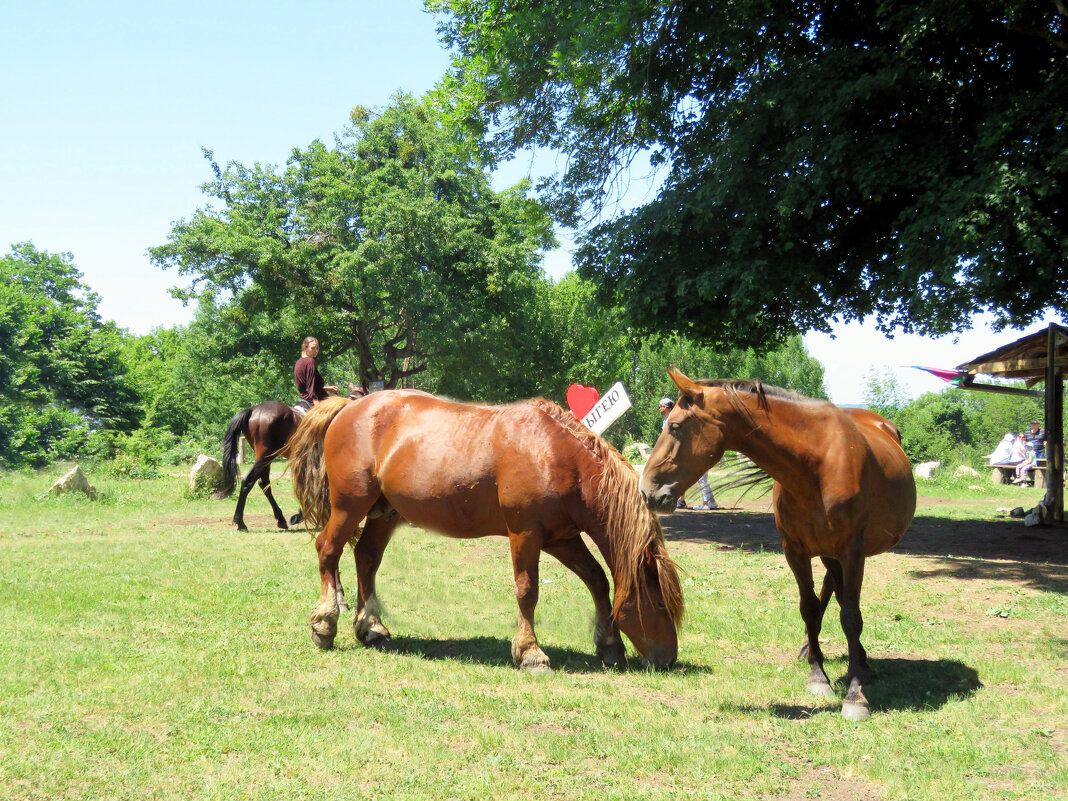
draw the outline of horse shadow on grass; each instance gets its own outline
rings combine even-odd
[[[452,639],[436,639],[398,635],[394,635],[387,643],[379,647],[382,651],[418,657],[429,660],[447,660],[496,667],[515,669],[511,656],[511,641],[501,638],[481,636]],[[549,658],[553,669],[574,673],[599,673],[606,670],[598,656],[593,651],[583,651],[540,643],[543,650]],[[643,670],[641,657],[633,653],[628,655],[628,670]],[[711,668],[687,663],[676,667],[687,672],[711,672]],[[357,644],[355,648],[364,647]]]
[[[877,677],[863,687],[874,715],[880,712],[933,710],[970,697],[983,687],[976,669],[957,660],[905,658],[870,659],[869,662]],[[734,709],[751,713],[768,711],[777,718],[799,720],[827,713],[838,713],[846,691],[844,672],[835,683],[839,704],[815,703],[811,705],[770,704],[765,706],[743,705],[731,705]],[[839,661],[844,670],[845,660],[828,660],[824,666],[831,669],[833,661]],[[803,668],[799,666],[799,688],[804,675]]]

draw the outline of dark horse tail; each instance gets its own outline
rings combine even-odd
[[[221,499],[229,497],[234,490],[237,471],[237,460],[240,438],[247,427],[254,407],[249,407],[239,412],[231,419],[223,438],[223,480],[221,488],[215,493],[214,498]]]

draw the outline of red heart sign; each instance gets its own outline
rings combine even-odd
[[[569,409],[577,419],[582,420],[599,400],[599,393],[597,389],[579,384],[573,384],[567,389],[566,398]]]

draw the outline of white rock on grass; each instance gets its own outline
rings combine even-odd
[[[69,492],[82,492],[92,499],[96,498],[96,489],[89,482],[79,466],[77,464],[73,469],[55,482],[50,487],[49,492],[55,494],[61,494]]]
[[[190,490],[197,491],[213,492],[219,488],[222,482],[223,472],[221,463],[212,457],[202,454],[197,457],[191,469],[189,483]]]
[[[938,461],[931,461],[918,464],[915,466],[914,471],[916,477],[924,479],[929,479],[933,478],[934,473],[942,467],[942,463]]]

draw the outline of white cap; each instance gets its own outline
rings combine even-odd
[[[663,397],[659,402],[659,406],[662,407],[666,406],[670,407],[674,407],[674,401],[667,397]]]

